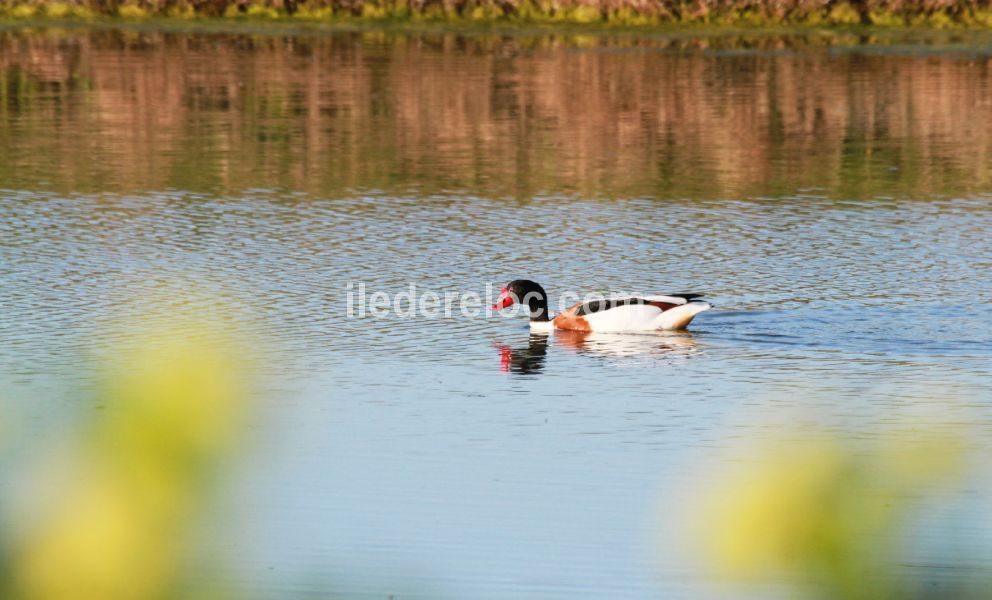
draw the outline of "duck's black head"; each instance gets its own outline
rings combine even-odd
[[[528,307],[531,321],[549,321],[547,294],[544,289],[537,283],[529,280],[513,280],[501,289],[500,297],[492,307],[496,311],[516,303],[524,304]]]

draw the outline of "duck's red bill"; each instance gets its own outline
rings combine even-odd
[[[505,287],[501,289],[501,294],[496,303],[492,305],[492,310],[500,310],[509,306],[514,303],[514,299],[511,293]]]

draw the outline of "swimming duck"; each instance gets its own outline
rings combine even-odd
[[[597,332],[629,332],[685,329],[697,314],[711,308],[708,302],[694,301],[703,294],[675,294],[637,297],[609,298],[577,303],[553,318],[549,314],[547,294],[541,285],[529,280],[514,280],[501,289],[501,294],[491,309],[500,310],[516,303],[526,304],[530,315],[530,326],[532,330],[542,331],[563,330]]]

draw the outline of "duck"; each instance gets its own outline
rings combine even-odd
[[[530,280],[518,279],[510,282],[501,289],[500,296],[492,306],[493,310],[499,311],[516,303],[526,304],[530,317],[530,327],[532,331],[549,331],[560,330],[594,332],[638,332],[686,329],[696,315],[711,308],[712,304],[696,300],[704,295],[698,293],[604,298],[577,303],[553,318],[549,312],[547,295],[542,285]]]

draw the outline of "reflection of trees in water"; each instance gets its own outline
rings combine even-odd
[[[770,184],[785,193],[807,185],[863,194],[903,191],[921,193],[988,184],[987,156],[992,148],[989,60],[983,56],[831,53],[815,50],[765,54],[803,41],[780,36],[736,41],[756,53],[661,52],[667,45],[694,50],[731,43],[718,38],[669,40],[604,39],[599,48],[572,48],[561,38],[424,36],[412,37],[378,33],[292,38],[95,31],[45,34],[0,34],[0,90],[5,126],[0,128],[0,173],[8,182],[29,173],[72,188],[142,187],[283,186],[333,194],[356,188],[439,190],[457,188],[524,196],[541,191],[575,190],[592,194],[768,193]]]

